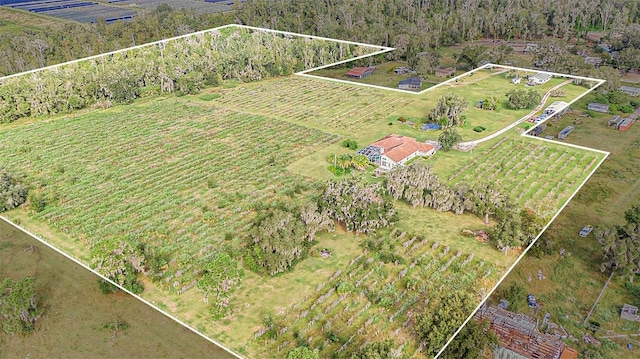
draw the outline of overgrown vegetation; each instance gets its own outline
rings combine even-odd
[[[0,212],[16,208],[26,201],[28,190],[14,175],[0,168]]]
[[[1,326],[4,332],[11,335],[16,334],[24,334],[32,331],[36,323],[44,311],[38,308],[36,300],[36,295],[34,287],[34,277],[26,277],[16,281],[6,277],[0,284],[0,316],[2,317]]]

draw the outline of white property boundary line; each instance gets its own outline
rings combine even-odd
[[[603,158],[599,162],[582,182],[578,188],[574,192],[566,201],[530,244],[525,249],[491,290],[485,297],[478,306],[474,309],[472,313],[463,323],[437,354],[434,359],[436,359],[443,353],[446,348],[455,338],[468,322],[474,317],[476,312],[481,308],[498,287],[537,241],[540,237],[570,202],[606,159],[610,153],[605,151],[598,150],[581,146],[571,145],[571,147],[588,150],[604,154]],[[562,145],[569,145],[553,141],[539,138],[539,139]],[[536,136],[528,136],[532,138]]]
[[[187,329],[219,347],[236,358],[244,359],[240,356],[216,341],[210,338],[168,313],[160,309],[145,299],[131,292],[110,279],[71,256],[60,250],[51,244],[13,222],[2,215],[0,215],[0,219],[26,234],[30,236],[46,246],[87,270],[101,278],[103,280],[108,282],[157,311],[181,325]]]
[[[531,72],[544,73],[559,77],[571,78],[597,82],[597,84],[568,103],[567,107],[605,82],[604,80],[586,77],[569,75],[490,63],[444,81],[419,92],[408,91],[399,89],[361,83],[312,75],[307,73],[317,70],[396,50],[394,48],[302,34],[256,27],[236,24],[231,24],[222,26],[131,47],[45,67],[0,77],[0,83],[7,79],[58,68],[84,61],[101,58],[120,53],[152,46],[180,39],[199,35],[231,27],[243,28],[252,30],[335,42],[379,49],[379,51],[349,59],[344,60],[295,73],[295,75],[330,81],[418,95],[445,85],[484,69],[500,68]],[[557,144],[605,154],[601,160],[545,226],[531,243],[516,260],[470,315],[454,333],[437,354],[435,358],[439,357],[458,334],[484,304],[497,288],[567,205],[606,159],[610,153],[608,152],[576,145],[549,140],[533,136],[528,137]],[[133,293],[76,259],[25,229],[19,226],[0,214],[0,219],[33,238],[101,278],[171,319],[237,358],[243,359],[239,355],[173,316],[157,307],[145,299]],[[541,124],[537,124],[521,135],[528,133]]]
[[[0,77],[0,81],[29,74],[51,70],[61,67],[89,60],[96,59],[132,50],[144,48],[180,39],[196,36],[231,27],[248,29],[256,31],[267,32],[298,37],[328,41],[379,49],[380,51],[346,60],[319,67],[311,70],[318,69],[343,63],[395,50],[395,48],[374,45],[349,41],[296,33],[236,24],[230,24],[169,38],[117,50],[87,57],[49,66]]]

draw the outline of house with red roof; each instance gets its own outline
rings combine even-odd
[[[371,76],[371,74],[378,68],[374,67],[353,67],[346,75],[352,78],[356,78],[361,79]]]
[[[391,134],[373,143],[362,150],[358,151],[358,153],[366,156],[373,163],[377,164],[382,171],[388,171],[399,165],[403,165],[416,156],[429,156],[434,154],[436,150],[435,146],[431,144],[418,142],[415,138]]]

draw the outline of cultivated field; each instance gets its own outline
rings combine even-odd
[[[261,116],[220,109],[213,111],[194,102],[170,98],[139,102],[135,106],[121,107],[8,129],[0,130],[0,166],[25,173],[43,188],[46,194],[58,199],[36,216],[86,245],[91,245],[101,238],[122,236],[139,239],[155,247],[174,254],[172,263],[162,284],[171,293],[191,284],[194,279],[193,270],[198,258],[212,249],[221,247],[226,235],[238,239],[237,234],[247,229],[251,221],[250,211],[257,205],[273,202],[305,186],[304,182],[283,169],[290,162],[336,139],[334,135]]]
[[[473,183],[477,181],[494,183],[511,195],[520,204],[550,202],[556,205],[551,209],[557,209],[564,204],[571,194],[575,192],[583,179],[603,159],[603,154],[529,139],[509,139],[503,138],[492,146],[489,150],[477,155],[463,167],[460,168],[447,179],[451,182]]]
[[[333,273],[329,279],[316,287],[314,293],[288,307],[283,314],[275,317],[270,326],[264,326],[255,332],[254,339],[260,352],[281,353],[295,347],[298,341],[305,340],[311,348],[320,348],[320,357],[329,357],[347,350],[361,347],[367,343],[380,342],[390,337],[394,339],[396,348],[410,357],[420,352],[419,346],[411,332],[410,324],[418,313],[416,309],[431,301],[435,301],[445,291],[460,290],[471,293],[479,300],[484,297],[501,274],[487,261],[475,258],[475,254],[459,250],[452,250],[435,239],[431,239],[394,230],[391,234],[379,236],[373,239],[380,249],[360,254],[347,265]],[[384,257],[391,255],[403,259],[399,264]]]
[[[339,140],[350,136],[363,146],[392,132],[424,140],[435,136],[394,120],[399,116],[414,118],[425,116],[441,95],[452,92],[468,99],[471,105],[493,92],[502,96],[514,86],[501,72],[481,71],[467,79],[419,96],[307,78],[283,77],[247,84],[227,80],[219,87],[205,89],[201,94],[178,97],[153,95],[106,109],[87,109],[51,118],[25,118],[0,128],[0,167],[23,175],[47,201],[44,211],[26,216],[21,208],[7,215],[45,233],[44,237],[88,263],[90,250],[99,240],[121,238],[143,244],[149,251],[169,258],[157,278],[144,277],[144,298],[241,353],[253,357],[262,357],[265,349],[280,351],[295,346],[297,333],[303,332],[307,341],[325,354],[357,348],[368,338],[396,337],[406,354],[414,354],[419,347],[410,334],[411,307],[454,288],[473,293],[473,298],[483,298],[518,254],[503,255],[488,244],[460,235],[463,229],[489,229],[479,218],[471,215],[454,215],[397,203],[400,219],[395,230],[381,232],[372,249],[364,242],[369,238],[343,232],[322,233],[309,258],[298,263],[293,271],[272,278],[249,272],[231,301],[231,316],[213,323],[201,291],[196,287],[208,254],[222,250],[240,261],[257,208],[270,204],[310,201],[322,178],[329,175],[326,153],[339,147]],[[522,204],[533,206],[548,202],[555,211],[595,168],[601,155],[526,138],[516,138],[513,131],[468,153],[458,152],[439,153],[427,160],[443,180],[473,182],[500,182]],[[492,112],[470,108],[468,114],[471,124],[492,123],[485,135],[517,120],[520,112],[504,109]],[[263,317],[271,315],[277,323],[286,323],[267,339]],[[335,253],[330,259],[318,256],[319,248],[329,248]],[[361,171],[354,175],[366,181],[380,181]],[[333,289],[342,281],[349,291]],[[540,91],[563,81],[555,79]],[[165,60],[171,47],[163,47]]]
[[[537,314],[526,308],[526,299],[521,300],[527,314],[542,320],[546,313],[550,313],[550,321],[560,324],[573,336],[582,336],[586,332],[584,322],[586,315],[590,311],[611,272],[600,272],[600,264],[603,260],[603,250],[593,233],[584,238],[577,234],[583,226],[589,224],[597,228],[624,224],[624,211],[640,201],[640,168],[637,164],[640,157],[640,128],[634,125],[625,133],[607,127],[607,122],[612,116],[608,114],[597,114],[593,117],[585,118],[582,124],[575,125],[572,121],[585,109],[588,102],[594,101],[591,95],[575,104],[576,112],[563,116],[548,133],[555,134],[567,125],[574,125],[575,130],[564,142],[592,147],[611,152],[608,158],[551,225],[544,236],[549,240],[533,253],[523,258],[503,282],[492,299],[497,303],[501,297],[501,293],[513,284],[521,286],[525,292],[534,294],[542,307]],[[572,342],[580,352],[586,351],[604,353],[603,357],[631,359],[637,357],[636,347],[630,352],[626,347],[628,343],[637,344],[638,324],[620,318],[620,310],[623,303],[638,305],[637,298],[623,286],[629,281],[627,276],[614,275],[589,320],[601,323],[594,336],[603,342],[599,347],[579,341]],[[538,280],[535,275],[541,269],[545,279]],[[566,250],[564,256],[559,255],[562,249]]]

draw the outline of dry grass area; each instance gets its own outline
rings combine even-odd
[[[37,300],[44,313],[33,332],[26,336],[8,336],[0,331],[0,357],[5,358],[142,358],[152,356],[156,358],[191,358],[198,357],[233,358],[231,355],[152,308],[132,297],[123,293],[103,295],[98,288],[98,277],[3,221],[0,221],[0,278],[11,278],[15,280],[27,276],[35,276]],[[104,327],[117,322],[121,325],[125,322],[128,328],[117,331]],[[35,251],[27,250],[32,245],[36,247]]]

